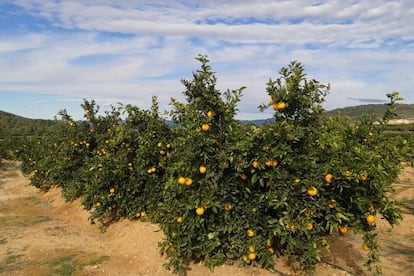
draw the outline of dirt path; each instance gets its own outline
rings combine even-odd
[[[144,222],[133,222],[125,220],[110,226],[105,233],[101,233],[96,225],[89,225],[88,214],[77,201],[70,204],[64,202],[58,189],[54,189],[47,193],[43,193],[29,185],[28,179],[19,173],[15,164],[7,162],[0,172],[0,275],[174,275],[163,268],[164,259],[160,257],[157,246],[163,235],[157,225]],[[406,168],[401,175],[401,179],[396,185],[397,192],[396,197],[407,201],[403,223],[392,229],[379,219],[379,240],[382,247],[383,275],[414,275],[414,170]],[[331,248],[332,252],[316,269],[315,275],[370,275],[363,266],[365,254],[360,248],[362,242],[357,236],[349,235],[345,237],[335,237]],[[191,264],[188,276],[215,275],[295,275],[279,260],[276,273],[254,268],[240,268],[236,266],[222,266],[211,272],[200,264]]]

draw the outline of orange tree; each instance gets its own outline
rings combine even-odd
[[[216,78],[205,56],[200,56],[196,59],[201,63],[201,68],[193,74],[193,81],[184,80],[186,103],[181,103],[173,99],[172,104],[173,109],[170,114],[175,124],[174,131],[174,147],[170,156],[170,164],[167,170],[167,177],[165,185],[163,202],[159,206],[161,217],[160,223],[167,239],[162,243],[161,248],[162,253],[168,253],[170,257],[167,267],[173,267],[175,271],[182,271],[186,260],[204,260],[207,266],[213,267],[239,255],[240,240],[233,238],[244,233],[244,226],[234,223],[234,211],[238,209],[237,205],[242,194],[240,178],[236,178],[232,164],[234,159],[232,148],[242,136],[242,125],[234,119],[242,88],[233,91],[227,90],[223,95],[216,89]]]
[[[265,165],[259,166],[259,178],[265,183],[271,182],[273,186],[265,193],[268,210],[268,228],[272,229],[271,238],[281,247],[293,266],[303,269],[313,269],[320,257],[320,249],[328,244],[326,236],[338,231],[340,235],[345,235],[350,228],[356,232],[364,232],[365,247],[371,251],[366,262],[370,270],[374,267],[378,273],[381,268],[377,266],[378,256],[378,246],[375,239],[375,214],[381,214],[392,226],[401,219],[399,205],[388,198],[389,194],[401,168],[401,162],[404,160],[399,148],[403,145],[400,140],[392,141],[384,134],[383,128],[384,122],[379,123],[370,118],[363,118],[353,121],[342,117],[328,118],[324,115],[321,105],[329,87],[312,80],[306,80],[303,67],[300,63],[294,62],[280,71],[281,77],[274,81],[269,81],[267,91],[271,99],[269,105],[262,105],[262,110],[270,105],[275,109],[275,122],[263,127],[263,141],[257,147],[265,152],[259,152],[257,157],[260,163]],[[266,162],[275,157],[280,163],[277,170],[266,170]],[[396,95],[389,95],[393,102]]]
[[[45,190],[49,189],[52,185],[56,185],[64,187],[64,195],[67,200],[73,199],[79,196],[82,189],[82,177],[78,173],[88,155],[88,149],[82,145],[84,138],[82,134],[87,126],[83,123],[74,122],[66,112],[62,110],[62,120],[56,123],[54,130],[47,136],[27,139],[25,145],[18,151],[18,155],[22,162],[22,171],[30,175],[32,184],[37,187]]]
[[[89,116],[92,134],[96,136],[96,150],[93,156],[84,164],[83,171],[86,181],[86,185],[82,201],[86,209],[91,210],[91,221],[97,219],[102,225],[109,221],[123,217],[134,218],[144,217],[148,211],[153,212],[161,197],[165,169],[168,163],[169,152],[172,146],[169,141],[170,137],[170,129],[159,115],[158,105],[154,97],[151,110],[143,110],[130,105],[114,108],[103,117]],[[85,109],[86,114],[93,114],[92,110]],[[121,119],[122,112],[126,120]]]
[[[259,107],[263,110],[270,107],[274,109],[274,121],[261,126],[246,125],[234,119],[243,88],[221,92],[216,89],[216,79],[206,56],[198,56],[201,68],[193,74],[193,80],[184,80],[186,102],[181,103],[173,99],[170,115],[175,125],[170,128],[159,115],[158,105],[154,97],[151,110],[142,110],[130,105],[114,107],[103,116],[97,116],[98,108],[93,101],[84,101],[85,120],[76,122],[63,110],[59,127],[54,134],[26,145],[19,152],[23,171],[30,174],[33,185],[46,189],[55,184],[62,187],[64,196],[69,200],[80,197],[86,209],[91,210],[91,220],[103,224],[122,217],[135,218],[146,216],[159,223],[165,234],[165,239],[160,245],[161,253],[169,256],[166,266],[183,273],[189,260],[203,261],[209,268],[238,259],[243,265],[256,265],[268,268],[273,266],[274,256],[286,256],[293,268],[311,271],[320,259],[321,251],[328,246],[328,235],[346,235],[348,231],[363,232],[363,248],[368,250],[367,267],[380,272],[376,234],[376,219],[381,215],[392,225],[401,220],[400,205],[389,198],[393,190],[391,185],[398,175],[402,161],[413,161],[413,140],[403,136],[392,137],[386,130],[386,123],[393,114],[394,105],[399,98],[397,93],[389,93],[390,103],[383,120],[364,117],[354,120],[342,117],[326,117],[322,105],[330,87],[313,80],[307,80],[303,66],[297,61],[280,70],[280,77],[269,81],[266,88],[270,102]]]
[[[172,101],[174,109],[171,114],[177,125],[175,129],[175,148],[171,155],[170,166],[164,193],[164,203],[160,205],[161,226],[167,237],[161,245],[161,251],[170,256],[167,266],[181,272],[185,265],[185,260],[202,260],[210,267],[232,260],[239,259],[244,263],[271,267],[273,263],[272,255],[287,256],[292,267],[311,271],[320,259],[321,250],[328,247],[327,236],[336,233],[343,236],[350,230],[364,233],[364,248],[370,251],[367,261],[368,268],[381,272],[378,263],[378,246],[375,239],[375,215],[380,214],[392,225],[401,219],[399,204],[389,199],[389,193],[401,167],[404,155],[397,149],[405,144],[400,140],[391,140],[384,133],[385,120],[378,123],[371,118],[362,118],[355,121],[339,117],[329,118],[324,115],[322,105],[330,85],[324,85],[314,80],[307,81],[302,64],[294,62],[280,71],[281,77],[268,83],[269,104],[261,105],[261,109],[273,107],[275,121],[260,128],[253,126],[243,126],[234,120],[234,114],[241,90],[225,93],[228,102],[223,101],[215,86],[216,79],[205,57],[200,56],[201,70],[195,72],[193,81],[183,81],[187,103]],[[390,94],[391,102],[395,101],[396,95]]]

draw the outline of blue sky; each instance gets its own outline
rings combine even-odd
[[[149,108],[153,94],[157,96],[162,110],[168,109],[171,97],[183,101],[181,78],[189,79],[198,66],[194,58],[200,53],[207,54],[218,77],[218,87],[221,91],[247,86],[240,104],[238,117],[242,119],[267,118],[270,113],[261,114],[256,106],[268,100],[264,84],[271,78],[277,78],[279,69],[294,60],[303,62],[309,77],[332,85],[325,105],[325,109],[386,101],[386,93],[398,90],[407,103],[414,103],[414,1],[408,0],[391,1],[387,0],[366,1],[322,0],[271,1],[229,0],[194,1],[176,0],[165,1],[95,0],[1,0],[0,5],[0,110],[31,118],[52,119],[64,107],[76,120],[82,117],[81,103],[83,98],[96,100],[103,109],[118,102]]]

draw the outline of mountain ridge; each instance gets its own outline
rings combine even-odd
[[[0,139],[4,139],[4,137],[33,135],[40,136],[46,133],[56,122],[55,120],[35,119],[28,118],[4,111],[0,111]],[[373,116],[378,119],[382,118],[385,113],[387,106],[386,104],[367,104],[363,105],[352,106],[325,111],[328,116],[347,116],[353,118],[365,115]],[[409,123],[413,123],[414,117],[414,104],[397,104],[395,112],[397,115],[396,119],[400,119],[402,121],[394,120],[394,123],[398,124],[404,120]],[[274,119],[270,117],[271,118],[256,120],[240,120],[245,123],[252,123],[257,125],[261,125],[266,122],[272,121]],[[170,125],[173,122],[167,121]]]

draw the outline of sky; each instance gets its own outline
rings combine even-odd
[[[119,103],[135,105],[143,109],[150,108],[152,96],[157,96],[161,110],[170,110],[170,98],[184,101],[182,79],[190,79],[200,65],[194,58],[199,54],[206,54],[218,79],[217,88],[223,91],[245,86],[237,117],[241,119],[271,118],[271,111],[260,113],[257,106],[269,100],[265,91],[267,80],[279,77],[279,70],[293,61],[300,61],[304,66],[308,77],[332,85],[323,107],[328,110],[355,105],[387,102],[386,94],[398,90],[406,103],[414,103],[414,1],[410,0],[324,0],[261,1],[243,0],[236,1],[224,0],[198,1],[174,0],[165,1],[99,0],[0,0],[0,110],[31,118],[52,119],[64,108],[75,119],[82,119],[82,99],[95,100],[103,110]]]

